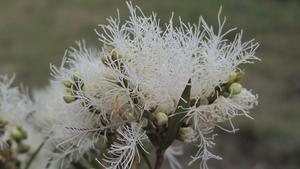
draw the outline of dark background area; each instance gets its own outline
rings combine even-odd
[[[259,94],[259,105],[253,112],[254,121],[243,117],[234,121],[240,131],[234,134],[229,134],[218,130],[219,135],[216,139],[217,145],[214,151],[223,157],[223,161],[209,161],[211,168],[226,169],[300,169],[300,115],[299,111],[300,97],[300,51],[299,47],[300,31],[300,0],[150,0],[137,0],[133,2],[139,5],[147,15],[156,10],[163,23],[171,16],[171,12],[175,12],[175,17],[181,16],[184,21],[193,23],[197,22],[201,14],[209,24],[216,25],[218,9],[223,6],[223,16],[227,16],[226,28],[237,27],[244,30],[244,40],[255,38],[261,45],[257,52],[262,61],[245,67],[247,75],[243,85]],[[98,24],[106,24],[105,18],[116,15],[116,9],[120,8],[121,18],[127,18],[128,12],[124,1],[119,0],[0,0],[0,74],[17,74],[16,83],[22,82],[27,86],[38,88],[45,86],[50,78],[49,71],[49,63],[59,64],[66,48],[74,44],[74,41],[84,39],[90,44],[100,48],[101,46],[94,31]]]

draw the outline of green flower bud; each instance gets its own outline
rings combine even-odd
[[[75,101],[76,99],[76,97],[69,95],[67,95],[63,97],[64,101],[67,103],[71,103]]]
[[[208,105],[209,104],[209,100],[205,97],[202,97],[202,99],[201,97],[199,101],[200,105]]]
[[[112,54],[111,57],[112,61],[116,61],[117,60],[119,56],[118,56],[117,52],[113,51],[112,50]]]
[[[73,85],[71,81],[69,80],[65,80],[64,79],[63,84],[66,88],[71,88],[72,84]]]
[[[179,139],[184,142],[190,142],[194,140],[195,138],[195,132],[193,128],[189,127],[181,127],[179,130]]]
[[[13,139],[17,142],[19,143],[20,142],[23,140],[27,139],[27,133],[22,127],[18,126],[14,127],[11,131],[10,135],[12,139]]]
[[[77,83],[81,81],[81,80],[80,76],[78,72],[77,72],[75,73],[74,73],[72,78],[76,84]]]
[[[228,82],[230,84],[236,82],[237,77],[237,73],[233,72],[235,73],[231,73],[233,74],[229,75]]]
[[[156,123],[158,126],[162,126],[167,124],[168,122],[168,117],[165,113],[159,112],[157,113],[155,113],[155,117]]]
[[[157,112],[162,112],[168,115],[172,114],[174,110],[174,102],[170,101],[165,101],[167,102],[164,102],[157,106],[156,110],[154,111]]]
[[[230,94],[235,95],[239,94],[240,93],[242,89],[242,85],[239,83],[232,83],[229,88],[229,90]]]

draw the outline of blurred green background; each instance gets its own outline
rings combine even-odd
[[[227,28],[236,27],[244,30],[245,40],[256,39],[261,45],[256,55],[263,60],[253,65],[246,66],[247,76],[244,85],[259,94],[259,105],[253,112],[254,121],[249,119],[242,118],[235,122],[241,130],[235,134],[228,134],[218,130],[219,135],[216,139],[217,145],[214,151],[223,157],[223,161],[209,161],[211,168],[228,169],[300,169],[300,115],[299,111],[300,97],[300,51],[299,47],[300,31],[300,0],[150,0],[134,0],[135,4],[140,5],[147,15],[154,10],[163,21],[167,21],[173,11],[185,21],[196,22],[201,14],[210,24],[217,25],[217,13],[221,5],[223,6],[223,16],[227,16]],[[35,88],[45,86],[50,78],[49,71],[49,63],[59,64],[66,48],[74,44],[74,41],[84,39],[90,44],[101,48],[93,29],[100,23],[106,23],[105,18],[116,15],[116,9],[120,8],[121,18],[125,18],[129,15],[124,1],[118,0],[0,0],[0,74],[17,74],[17,82],[22,82],[26,85]]]

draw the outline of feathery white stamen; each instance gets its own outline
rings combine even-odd
[[[105,165],[101,163],[105,168],[112,169],[129,169],[132,167],[134,160],[140,160],[140,158],[138,150],[138,144],[142,149],[142,151],[146,151],[144,150],[142,141],[146,139],[147,138],[140,125],[135,123],[131,123],[131,125],[120,128],[117,131],[118,134],[117,139],[111,146],[103,161],[109,165]]]

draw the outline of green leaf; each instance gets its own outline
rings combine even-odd
[[[153,169],[152,168],[151,164],[146,153],[140,145],[138,144],[137,146],[139,151],[141,155],[145,161],[147,165],[149,168],[149,169]]]
[[[176,110],[174,114],[175,114],[174,116],[170,117],[168,125],[168,130],[165,137],[166,141],[163,143],[162,147],[163,149],[167,149],[173,142],[176,138],[178,134],[178,132],[183,122],[182,121],[183,118],[185,117],[186,113],[184,112],[187,107],[188,109],[190,105],[189,100],[190,102],[191,84],[191,80],[190,78],[181,96],[181,98],[178,103],[177,106]]]

